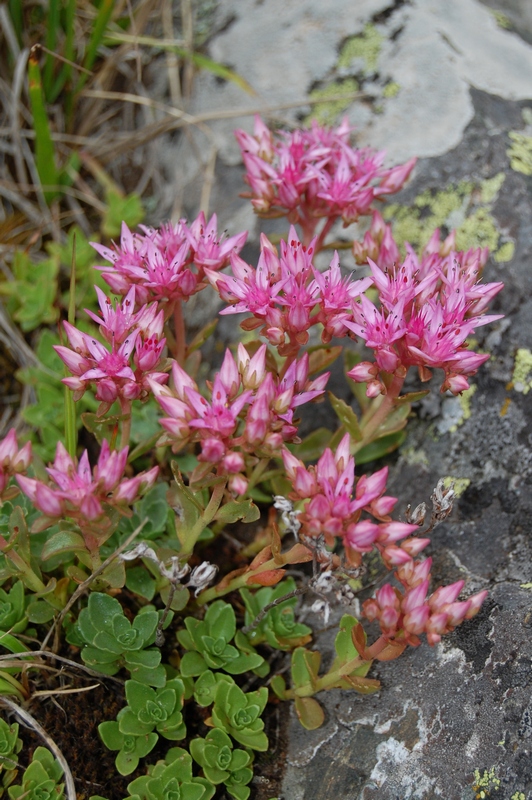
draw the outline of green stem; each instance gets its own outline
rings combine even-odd
[[[337,218],[336,216],[328,218],[319,235],[316,242],[315,249],[315,254],[319,252],[323,248],[325,239],[327,235],[331,229]]]
[[[376,434],[379,428],[394,408],[405,380],[405,376],[394,374],[393,379],[387,391],[386,395],[380,397],[378,405],[374,401],[366,414],[362,417],[360,425],[362,431],[363,437],[361,441],[356,443],[353,451],[356,452],[377,438]]]
[[[220,506],[226,487],[226,481],[215,485],[209,503],[199,518],[190,531],[185,532],[183,538],[179,537],[183,548],[180,552],[180,559],[185,560],[190,556],[199,537],[203,531],[213,520]]]
[[[196,599],[196,604],[201,606],[218,598],[238,589],[246,587],[253,583],[253,577],[262,573],[286,567],[288,562],[283,560],[281,563],[272,558],[254,570],[247,571],[235,577],[224,586],[217,585],[200,593]]]
[[[180,366],[184,366],[186,353],[186,343],[185,326],[182,303],[181,300],[176,300],[174,308],[174,320],[175,342],[175,358]]]
[[[130,444],[129,443],[131,429],[131,408],[132,404],[131,401],[121,397],[120,402],[122,419],[121,436],[120,448],[122,449]]]
[[[32,592],[39,593],[45,592],[46,588],[44,584],[31,568],[31,566],[13,549],[11,549],[10,543],[0,534],[0,550],[16,569],[24,583]]]
[[[248,485],[247,492],[251,489],[257,484],[270,462],[270,458],[263,458],[258,462],[254,468],[252,473],[249,479]]]

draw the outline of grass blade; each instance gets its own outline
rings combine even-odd
[[[115,0],[102,0],[96,19],[93,26],[91,37],[87,46],[85,58],[83,63],[84,69],[91,70],[96,58],[98,49],[102,42],[109,21],[113,12],[115,5]],[[76,88],[76,92],[81,91],[88,77],[86,73],[82,73],[79,78]]]
[[[51,98],[50,96],[52,88],[55,59],[53,53],[57,44],[57,35],[60,25],[60,0],[49,0],[47,19],[47,25],[45,45],[48,51],[46,55],[46,59],[43,72],[43,86],[46,99],[50,102]]]
[[[57,186],[58,182],[58,173],[55,161],[55,151],[45,106],[41,75],[38,59],[33,49],[29,55],[28,67],[29,96],[33,120],[33,125],[35,133],[35,163],[43,189],[44,198],[49,205],[57,194],[57,190],[47,190],[46,187]]]
[[[106,35],[105,40],[110,43],[128,43],[141,45],[175,53],[185,60],[189,60],[200,69],[206,70],[223,79],[234,83],[249,94],[256,96],[255,90],[245,79],[234,71],[202,54],[188,50],[172,41],[160,40],[154,37],[114,32]]]
[[[64,404],[65,424],[65,446],[70,456],[75,459],[77,447],[77,434],[75,405],[72,392],[66,385],[64,389],[65,406]],[[76,306],[75,290],[76,286],[76,238],[75,233],[73,237],[69,300],[68,317],[68,322],[73,325],[75,324]],[[68,377],[68,371],[65,367],[65,373]]]

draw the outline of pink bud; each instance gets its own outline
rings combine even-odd
[[[224,470],[228,473],[236,473],[240,472],[244,469],[245,465],[245,461],[243,455],[237,452],[230,452],[223,458],[222,463]]]
[[[230,478],[228,485],[230,491],[237,495],[243,495],[247,491],[248,483],[247,479],[240,475],[235,475]]]
[[[7,466],[14,460],[17,454],[18,447],[15,430],[11,429],[0,444],[0,465]]]
[[[445,392],[447,390],[451,391],[452,394],[456,395],[460,393],[469,389],[469,383],[465,375],[448,375],[441,388],[441,392]]]
[[[379,526],[369,520],[364,520],[360,522],[349,526],[345,537],[350,547],[360,552],[369,552],[377,538],[379,531]]]
[[[484,590],[469,598],[470,607],[466,615],[466,619],[470,619],[476,615],[480,609],[481,606],[488,594],[488,591]]]
[[[35,494],[35,498],[34,502],[37,508],[42,511],[46,516],[55,517],[63,516],[64,512],[62,501],[51,488],[46,485],[36,481]]]
[[[447,604],[454,602],[462,590],[465,584],[465,580],[461,580],[449,585],[440,587],[433,593],[429,599],[429,605],[433,611],[443,610]]]
[[[418,634],[424,631],[427,622],[429,618],[430,612],[428,606],[422,605],[412,609],[412,610],[404,615],[403,622],[404,628],[411,633]]]
[[[390,522],[379,525],[380,533],[379,532],[378,542],[386,544],[391,543],[399,540],[418,530],[418,526],[406,523],[395,521]]]
[[[219,462],[223,457],[225,453],[225,446],[221,440],[214,438],[209,438],[201,441],[201,453],[200,460],[215,463]]]
[[[356,382],[368,382],[373,380],[378,373],[378,369],[377,365],[371,362],[360,362],[354,366],[351,370],[347,372],[347,376]]]
[[[428,579],[406,593],[402,603],[402,608],[405,613],[407,613],[420,606],[424,605],[428,589]]]

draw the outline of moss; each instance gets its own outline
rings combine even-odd
[[[510,131],[509,136],[512,142],[510,147],[506,152],[510,159],[510,165],[513,170],[529,176],[532,175],[532,137],[515,131]]]
[[[364,63],[364,73],[369,74],[375,72],[383,38],[372,24],[367,24],[363,32],[355,36],[349,38],[345,43],[341,50],[337,66],[340,68],[349,68],[355,59],[361,59]]]
[[[512,388],[516,391],[526,395],[532,388],[532,352],[524,348],[519,348],[516,353],[512,378]]]
[[[314,119],[321,125],[334,125],[340,115],[349,108],[353,101],[353,95],[358,91],[359,87],[357,81],[353,78],[348,78],[341,81],[333,83],[323,88],[313,90],[309,95],[311,99],[323,101],[315,104],[311,112],[304,120],[304,125],[309,126]]]
[[[455,497],[458,498],[462,495],[469,486],[471,482],[470,479],[464,478],[459,478],[452,476],[446,476],[443,478],[444,484],[444,488],[447,489],[452,486],[454,487]]]
[[[383,96],[386,98],[392,98],[396,96],[400,90],[400,85],[392,80],[384,87],[383,92]]]

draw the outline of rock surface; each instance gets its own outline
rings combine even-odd
[[[464,242],[489,245],[495,254],[486,271],[486,280],[503,280],[506,285],[494,307],[507,318],[481,333],[480,346],[493,356],[474,379],[475,389],[465,397],[438,399],[420,409],[399,455],[392,462],[392,488],[404,504],[426,501],[440,476],[453,478],[462,492],[451,519],[434,532],[432,550],[435,582],[466,579],[468,593],[487,587],[491,594],[480,615],[433,648],[412,649],[395,662],[379,665],[372,674],[383,682],[381,692],[369,698],[335,690],[324,697],[326,724],[315,732],[304,731],[293,716],[282,799],[405,800],[409,798],[463,800],[484,797],[518,800],[532,799],[532,669],[532,393],[532,19],[528,0],[446,0],[445,4],[434,0],[336,0],[328,4],[314,0],[222,0],[218,9],[220,32],[211,39],[210,55],[243,75],[259,94],[247,98],[236,86],[203,75],[196,93],[194,112],[272,106],[302,101],[311,90],[338,86],[348,78],[355,80],[365,97],[341,104],[363,143],[387,150],[390,162],[421,155],[413,180],[397,201],[418,211],[397,211],[398,231],[419,245],[431,226],[457,227]],[[256,241],[258,228],[245,201],[233,201],[243,175],[231,130],[252,125],[250,116],[211,122],[218,158],[212,204],[232,233],[249,226]],[[274,117],[293,123],[310,113],[311,105],[277,111]],[[331,652],[333,630],[320,634],[319,648]],[[202,169],[190,153],[187,181]]]

